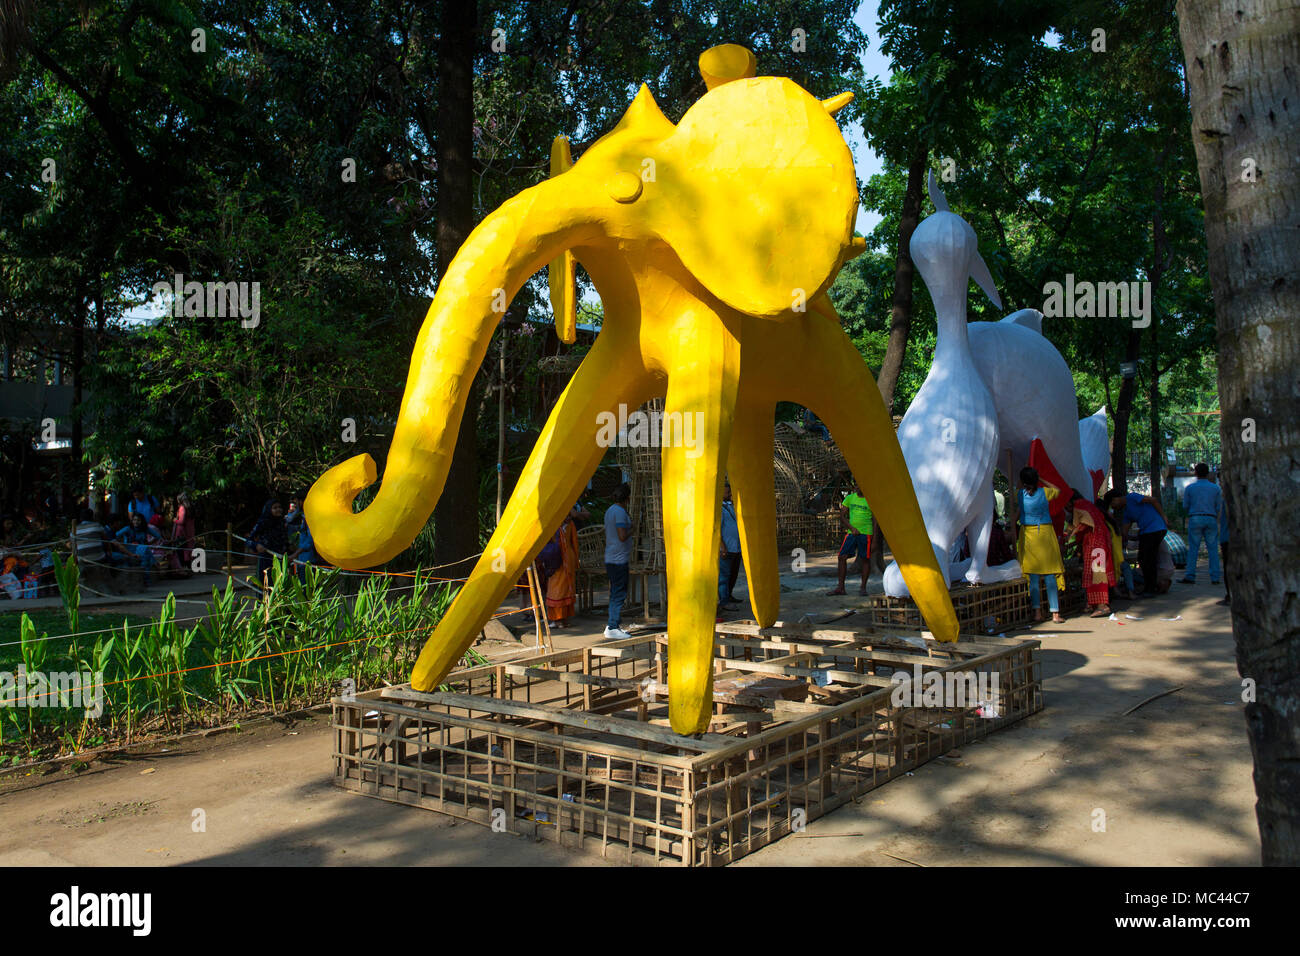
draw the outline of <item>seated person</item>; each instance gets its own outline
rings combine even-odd
[[[35,598],[35,578],[24,558],[16,552],[10,552],[0,559],[0,589],[12,599]]]
[[[74,535],[67,540],[70,553],[75,548],[75,556],[86,561],[102,562],[106,560],[108,547],[108,535],[106,529],[94,519],[94,514],[88,507],[80,510],[79,521],[74,530]]]
[[[113,543],[114,548],[131,559],[138,559],[144,570],[144,583],[146,587],[150,584],[151,571],[154,565],[154,553],[150,545],[155,543],[162,544],[162,536],[154,526],[150,526],[140,511],[133,511],[131,515],[130,524],[120,530],[117,534]]]

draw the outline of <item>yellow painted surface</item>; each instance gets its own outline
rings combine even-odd
[[[423,527],[442,490],[470,384],[508,301],[537,269],[550,266],[550,292],[560,336],[571,341],[575,318],[574,263],[581,263],[601,293],[604,328],[550,415],[486,550],[415,664],[411,686],[430,691],[449,673],[570,508],[607,450],[597,442],[598,416],[660,396],[684,426],[662,450],[668,597],[670,720],[678,734],[702,733],[710,716],[720,507],[724,474],[730,472],[755,618],[770,626],[780,609],[772,467],[772,430],[776,401],[789,399],[811,407],[828,424],[887,534],[910,590],[936,639],[956,640],[957,620],[929,543],[907,470],[878,389],[824,294],[844,261],[863,250],[852,234],[858,192],[850,153],[830,112],[848,102],[842,95],[823,102],[786,78],[755,77],[749,51],[730,46],[706,52],[699,62],[710,89],[674,127],[643,86],[619,124],[573,163],[564,139],[552,148],[551,178],[508,201],[480,224],[450,264],[417,340],[398,423],[379,494],[364,511],[353,514],[352,499],[377,476],[368,455],[332,467],[313,487],[303,507],[321,556],[345,568],[371,567],[400,553]]]

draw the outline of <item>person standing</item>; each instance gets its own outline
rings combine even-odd
[[[845,588],[849,556],[855,556],[860,568],[860,585],[859,594],[866,595],[870,569],[871,542],[873,533],[873,515],[869,505],[862,493],[859,483],[855,480],[852,493],[846,496],[840,508],[841,521],[848,525],[848,530],[841,544],[838,555],[838,586],[827,594],[842,595],[846,593]]]
[[[288,536],[284,518],[283,506],[278,499],[272,498],[266,502],[259,518],[246,540],[252,545],[258,561],[257,567],[259,582],[265,582],[269,579],[263,576],[268,574],[273,567],[274,557],[289,552]]]
[[[1219,514],[1219,546],[1221,554],[1222,578],[1225,589],[1225,597],[1216,603],[1222,606],[1230,606],[1230,587],[1227,572],[1227,565],[1229,553],[1229,541],[1228,518],[1225,500]],[[1217,475],[1217,483],[1222,493],[1223,471],[1221,467]]]
[[[721,508],[721,530],[718,593],[718,610],[733,610],[739,607],[733,594],[742,561],[740,537],[730,483],[724,483],[723,501]]]
[[[553,539],[559,550],[557,565],[548,576],[545,588],[545,599],[546,613],[552,627],[564,628],[568,626],[568,620],[574,615],[576,600],[576,577],[579,565],[577,530],[574,518],[575,506],[565,518]]]
[[[626,639],[631,636],[620,628],[622,608],[626,599],[629,577],[629,568],[634,542],[632,535],[632,520],[625,506],[630,498],[630,488],[627,483],[622,483],[614,491],[613,502],[605,513],[604,522],[606,544],[604,558],[605,567],[609,582],[609,608],[607,624],[603,635],[608,639]]]
[[[127,504],[128,519],[131,514],[141,513],[146,523],[150,522],[154,515],[161,510],[156,498],[151,494],[147,494],[141,485],[134,485],[131,491],[131,497]]]
[[[285,516],[285,522],[288,533],[292,536],[298,532],[304,519],[304,514],[302,506],[305,494],[295,493],[289,496],[288,510]]]
[[[1202,462],[1195,465],[1196,479],[1185,488],[1183,495],[1183,507],[1188,516],[1188,553],[1185,573],[1181,583],[1195,583],[1201,543],[1204,539],[1207,551],[1211,584],[1216,585],[1220,584],[1221,574],[1218,535],[1224,503],[1220,487],[1209,479],[1209,467]]]
[[[1018,550],[1023,571],[1028,581],[1035,622],[1045,620],[1045,615],[1041,607],[1041,578],[1047,577],[1048,604],[1054,623],[1062,623],[1063,619],[1059,612],[1059,591],[1064,590],[1064,571],[1059,544],[1050,512],[1050,503],[1060,492],[1055,486],[1041,481],[1035,467],[1024,467],[1020,473],[1021,488],[1018,495],[1020,531],[1018,541]]]
[[[172,527],[172,549],[169,559],[174,570],[186,577],[192,576],[193,551],[196,545],[196,531],[193,504],[187,492],[182,491],[177,495],[175,516]]]
[[[1136,522],[1138,533],[1138,562],[1143,578],[1143,596],[1151,597],[1158,593],[1156,586],[1160,544],[1167,534],[1167,525],[1160,503],[1154,498],[1134,492],[1126,495],[1117,489],[1110,489],[1102,499],[1116,516],[1121,524],[1121,537],[1127,537],[1128,529]]]
[[[296,522],[297,536],[294,549],[289,555],[290,564],[295,568],[300,582],[306,584],[306,566],[311,565],[317,565],[321,563],[315,548],[311,530],[302,514]],[[286,527],[289,521],[286,517]]]
[[[1168,464],[1161,469],[1161,486],[1160,491],[1161,511],[1166,517],[1166,521],[1177,525],[1181,519],[1177,512],[1181,502],[1176,485],[1176,467],[1172,464]]]

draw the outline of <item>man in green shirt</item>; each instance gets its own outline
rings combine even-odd
[[[861,583],[859,593],[864,596],[867,592],[867,583],[870,573],[870,558],[873,523],[872,513],[859,485],[855,480],[853,492],[845,498],[840,508],[841,517],[848,527],[848,531],[840,547],[838,557],[838,587],[828,593],[833,596],[846,594],[845,587],[848,559],[851,555],[855,555],[860,566]]]

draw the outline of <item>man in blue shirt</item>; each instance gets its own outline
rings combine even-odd
[[[631,636],[620,628],[622,607],[626,599],[629,576],[629,565],[633,549],[632,522],[626,506],[630,496],[630,487],[625,482],[616,488],[613,497],[613,503],[606,511],[604,520],[606,545],[604,558],[605,568],[610,584],[609,611],[604,636],[608,639],[625,639]]]
[[[1195,583],[1201,542],[1204,538],[1208,554],[1211,584],[1220,584],[1221,572],[1218,548],[1218,536],[1223,500],[1220,487],[1209,479],[1209,467],[1203,462],[1195,465],[1196,479],[1185,488],[1183,495],[1183,507],[1188,516],[1188,558],[1183,583]]]
[[[733,610],[739,607],[732,593],[737,580],[741,564],[741,544],[730,484],[725,483],[721,512],[721,535],[718,588],[718,604],[720,610]]]
[[[1157,574],[1159,562],[1159,547],[1167,532],[1167,524],[1159,501],[1152,497],[1134,493],[1125,494],[1117,489],[1112,489],[1103,496],[1104,504],[1111,510],[1120,525],[1121,540],[1125,539],[1131,526],[1137,523],[1139,565],[1143,578],[1143,595],[1149,597],[1157,596]]]
[[[128,516],[137,513],[142,515],[147,525],[158,510],[157,500],[152,495],[145,492],[142,486],[137,485],[132,488],[131,498],[128,502],[127,508]]]

